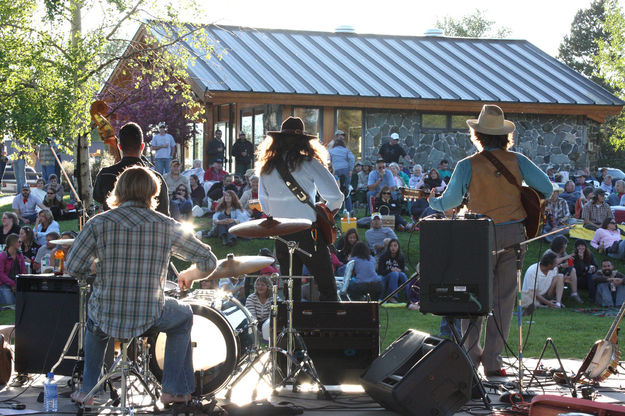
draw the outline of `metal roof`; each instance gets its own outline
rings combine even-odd
[[[525,40],[459,38],[418,36],[412,37],[368,34],[317,32],[208,25],[203,29],[222,58],[205,59],[207,53],[192,46],[192,41],[182,42],[181,46],[188,49],[198,60],[188,67],[189,75],[200,87],[209,91],[321,95],[326,96],[381,97],[416,99],[480,101],[522,103],[598,105],[624,105],[623,101]]]

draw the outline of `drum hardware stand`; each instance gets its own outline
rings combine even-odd
[[[278,302],[277,304],[278,274],[272,275],[272,288],[273,294],[271,314],[272,324],[272,330],[268,352],[271,358],[265,362],[259,373],[261,381],[268,373],[268,367],[271,366],[271,385],[273,389],[284,386],[291,380],[293,384],[293,391],[297,389],[296,377],[302,372],[309,376],[311,380],[319,386],[318,398],[331,399],[330,395],[320,380],[317,373],[312,360],[309,356],[306,345],[301,335],[293,326],[293,274],[292,265],[293,253],[297,250],[312,258],[311,254],[298,247],[298,243],[294,241],[287,241],[278,236],[269,237],[283,242],[288,247],[290,263],[288,281],[288,298],[286,302],[287,308],[287,326],[278,336],[277,329]],[[238,377],[231,383],[231,387],[235,385],[253,369],[255,364],[261,361],[264,354],[258,355]],[[284,355],[287,361],[287,373],[285,377],[278,365],[278,353]],[[287,338],[287,351],[282,349],[277,346],[286,334]],[[294,341],[298,344],[299,357],[295,356]],[[226,399],[231,396],[232,388],[226,393]],[[281,381],[277,382],[277,373],[280,373]],[[291,364],[295,365],[296,369],[292,371]]]
[[[518,360],[519,364],[518,379],[519,394],[524,395],[530,392],[524,391],[523,384],[524,369],[523,364],[523,349],[522,326],[522,247],[532,242],[543,239],[544,237],[558,233],[562,231],[573,227],[575,224],[564,226],[559,228],[513,245],[493,252],[493,254],[498,255],[508,250],[514,250],[516,257],[517,293],[517,315],[518,337]]]
[[[551,346],[557,359],[563,374],[567,386],[570,390],[573,397],[577,397],[577,393],[575,387],[573,383],[569,377],[564,367],[555,344],[551,337],[548,337],[545,342],[544,346],[540,355],[534,371],[527,386],[529,388],[536,377],[536,372],[540,365],[548,345],[552,345]]]
[[[79,390],[82,380],[82,376],[84,364],[84,337],[86,326],[86,322],[87,294],[89,290],[89,285],[86,279],[78,279],[79,293],[79,320],[75,323],[58,360],[49,371],[54,373],[56,369],[64,359],[76,360],[77,362],[74,368],[71,381],[75,389]],[[73,342],[77,336],[77,356],[72,356],[68,355],[70,349]]]

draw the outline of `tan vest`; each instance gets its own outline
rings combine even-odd
[[[517,221],[525,219],[526,213],[521,203],[519,189],[513,185],[501,174],[497,174],[497,170],[493,164],[481,154],[478,153],[470,157],[472,176],[468,189],[469,199],[468,206],[471,212],[487,215],[497,224],[512,221]],[[522,177],[518,163],[516,153],[510,152],[500,149],[491,151],[513,175],[520,186],[522,182]]]

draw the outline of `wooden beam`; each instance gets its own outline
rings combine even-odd
[[[206,119],[204,123],[203,134],[203,149],[207,149],[206,148],[208,144],[214,137],[214,122],[215,110],[212,104],[209,103],[205,105]],[[203,166],[206,171],[209,167],[208,162],[208,158],[204,157],[204,155],[200,155],[200,159],[203,160]]]
[[[328,107],[371,108],[384,109],[399,109],[404,110],[452,112],[478,115],[483,104],[495,104],[500,106],[505,112],[516,113],[567,115],[582,115],[599,122],[604,122],[607,116],[618,115],[622,110],[623,106],[615,105],[592,105],[533,103],[489,102],[453,100],[434,100],[395,98],[373,97],[335,96],[259,93],[221,92],[212,92],[210,96],[206,96],[207,101],[218,103],[236,102],[240,104],[252,105],[273,104],[282,104],[285,117],[290,111],[290,107],[294,105],[303,106]]]
[[[323,143],[326,144],[332,140],[334,136],[335,116],[336,112],[334,107],[323,107]]]

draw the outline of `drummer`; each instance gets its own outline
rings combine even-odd
[[[90,405],[94,400],[86,395],[98,382],[108,338],[128,339],[142,334],[151,329],[167,333],[163,372],[161,401],[165,404],[187,402],[195,388],[190,334],[194,316],[189,305],[164,296],[163,290],[170,254],[195,264],[180,274],[179,285],[184,289],[189,288],[193,281],[207,276],[216,267],[216,259],[209,246],[201,242],[191,233],[184,231],[180,223],[156,211],[156,197],[160,191],[160,183],[154,173],[146,167],[133,166],[126,169],[119,177],[107,202],[113,209],[93,217],[77,236],[68,254],[66,270],[70,275],[85,278],[93,261],[97,263],[97,273],[89,301],[85,349],[84,375],[81,390],[72,393],[72,400]]]

